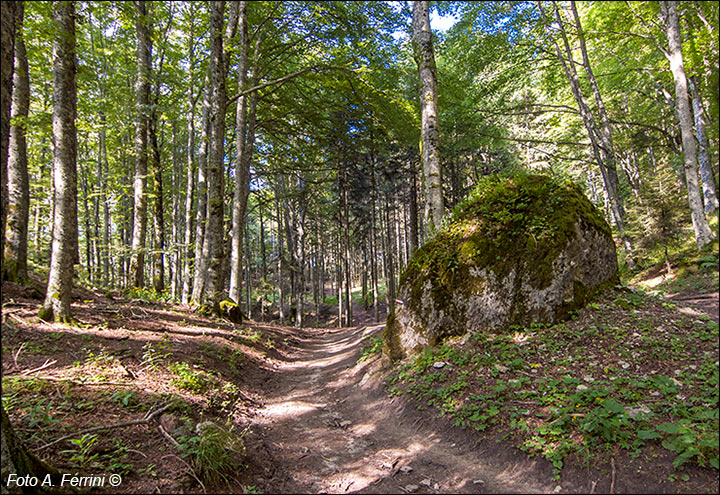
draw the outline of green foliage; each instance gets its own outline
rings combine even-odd
[[[150,342],[146,342],[143,346],[142,362],[148,369],[156,370],[160,368],[161,364],[167,357],[171,355],[170,351],[173,345],[169,338],[168,334],[165,334],[162,339],[154,344]]]
[[[178,377],[172,379],[171,383],[182,389],[192,392],[200,394],[211,388],[217,381],[212,375],[202,370],[196,369],[192,369],[190,365],[186,362],[177,362],[169,364],[168,369]]]
[[[224,427],[209,421],[197,424],[194,429],[189,421],[184,427],[185,433],[178,439],[184,457],[190,457],[199,474],[208,481],[213,482],[228,481],[231,476],[236,473],[245,455],[244,437],[247,431],[237,432],[233,425],[228,424]]]
[[[71,454],[69,461],[75,463],[80,467],[88,467],[93,460],[98,457],[99,453],[97,452],[91,454],[94,445],[98,438],[98,434],[90,434],[86,433],[79,438],[69,440],[70,442],[75,448],[61,451],[60,453]]]
[[[475,334],[462,345],[455,338],[436,348],[428,348],[410,361],[399,365],[386,381],[389,396],[408,394],[416,399],[418,408],[434,407],[440,415],[449,415],[456,426],[482,431],[492,430],[529,453],[541,455],[550,461],[558,474],[568,454],[579,454],[592,464],[620,448],[634,458],[648,445],[657,445],[676,453],[675,468],[691,462],[718,468],[718,417],[717,404],[719,375],[716,362],[718,327],[713,321],[686,320],[674,310],[663,308],[659,300],[643,292],[617,289],[578,314],[577,321],[556,325],[525,328],[515,325],[507,335]],[[676,363],[673,373],[666,372],[667,363]]]
[[[358,363],[364,361],[382,352],[383,341],[382,338],[382,334],[378,334],[373,336],[368,339],[368,343],[364,346],[358,359]]]
[[[118,391],[112,394],[111,399],[117,402],[124,407],[132,408],[138,405],[138,399],[134,391],[128,390],[124,391]]]

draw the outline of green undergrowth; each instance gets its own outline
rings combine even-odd
[[[220,384],[218,379],[206,381],[206,375],[175,362],[171,367],[177,371],[182,382],[177,384],[181,389],[188,388],[195,392],[202,389],[208,397],[207,403],[203,404],[175,393],[150,394],[134,388],[89,389],[82,385],[68,380],[58,382],[29,377],[7,377],[2,379],[3,405],[13,421],[16,431],[32,450],[74,432],[79,433],[58,444],[55,449],[43,452],[43,457],[63,471],[100,472],[116,473],[122,476],[156,476],[161,467],[157,465],[158,459],[137,455],[145,440],[126,428],[110,429],[97,432],[82,433],[83,428],[96,426],[108,424],[103,418],[113,416],[115,422],[138,419],[159,408],[170,405],[164,414],[177,418],[178,426],[166,433],[176,439],[180,455],[191,465],[201,480],[220,486],[231,481],[245,461],[245,431],[240,431],[231,419],[234,403],[239,397],[239,389],[231,383]],[[147,430],[151,436],[155,428]],[[216,418],[226,418],[224,422]]]
[[[475,334],[465,339],[455,338],[398,365],[387,380],[389,395],[410,395],[419,409],[428,409],[451,419],[456,426],[481,431],[493,432],[530,454],[546,457],[559,473],[568,455],[575,454],[589,462],[606,461],[618,448],[635,457],[658,447],[673,452],[675,469],[691,463],[718,469],[718,325],[707,317],[684,314],[674,305],[642,292],[616,288],[583,310],[575,312],[571,320],[552,326],[515,327],[507,335]]]

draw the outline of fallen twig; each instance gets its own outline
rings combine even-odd
[[[16,352],[13,356],[13,358],[15,369],[19,371],[19,366],[17,362],[17,360],[21,352],[25,345],[24,341],[19,347]]]
[[[66,382],[78,385],[101,386],[135,386],[131,383],[115,382],[83,382],[72,380],[68,378],[57,377],[49,376],[39,376],[29,377],[26,375],[18,374],[20,375],[5,375],[4,378],[17,378],[29,380],[41,379],[42,380],[57,382]]]
[[[616,469],[615,468],[614,457],[611,457],[611,467],[612,471],[611,474],[611,478],[610,493],[614,495]]]
[[[99,431],[143,424],[149,424],[152,418],[168,409],[171,404],[166,404],[166,405],[157,410],[147,413],[143,419],[117,423],[109,425],[93,427],[84,429],[64,436],[40,447],[36,450],[41,450],[65,440],[89,433]]]
[[[171,443],[177,448],[181,448],[178,442],[165,430],[161,424],[160,425],[159,423],[158,428],[161,434]]]
[[[21,375],[26,376],[30,374],[35,372],[40,371],[53,365],[58,361],[54,360],[52,361],[46,360],[44,364],[42,366],[29,370],[28,370],[21,372]]]

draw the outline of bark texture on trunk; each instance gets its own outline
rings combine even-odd
[[[223,164],[224,148],[226,95],[223,44],[224,2],[213,1],[211,5],[211,56],[210,61],[212,90],[210,119],[211,125],[207,170],[208,190],[206,245],[203,250],[203,255],[207,257],[208,264],[207,269],[208,273],[207,288],[204,301],[215,309],[224,295],[223,258],[224,249],[223,236],[223,217],[224,207],[223,194],[224,168]]]
[[[131,249],[132,253],[129,271],[130,284],[134,287],[142,287],[144,283],[144,255],[147,224],[147,198],[146,194],[147,174],[148,110],[149,104],[150,82],[151,43],[149,27],[148,11],[144,0],[137,0],[135,4],[137,17],[136,22],[136,49],[137,77],[135,85],[136,99],[135,132],[134,148],[135,153],[134,202],[133,216],[134,218]]]
[[[193,198],[195,190],[194,177],[195,172],[194,161],[195,146],[194,135],[194,117],[195,101],[193,97],[194,42],[194,23],[191,17],[188,41],[188,58],[189,62],[188,77],[189,82],[187,96],[189,112],[187,127],[187,181],[186,186],[184,236],[181,250],[182,264],[182,285],[181,302],[186,305],[189,301],[192,285],[192,273],[191,266],[193,251],[192,243],[194,226],[193,221]]]
[[[210,112],[211,98],[210,75],[206,72],[202,111],[200,146],[198,159],[197,176],[197,187],[198,199],[196,216],[194,266],[194,276],[191,300],[196,304],[200,304],[204,295],[207,276],[206,269],[207,261],[203,254],[203,250],[205,242],[207,219],[207,173],[208,151],[210,135]]]
[[[27,487],[20,488],[16,486],[10,487],[6,486],[6,481],[10,473],[16,473],[19,479],[28,475],[43,480],[49,474],[53,486],[59,486],[61,481],[60,473],[54,468],[35,456],[16,435],[3,404],[0,408],[0,422],[1,434],[0,457],[2,461],[1,480],[2,493],[44,493],[48,492],[40,484],[36,487]]]
[[[0,243],[0,254],[4,253],[8,194],[7,189],[7,167],[11,104],[13,83],[15,24],[17,3],[13,1],[0,2],[0,69],[0,110],[2,114],[0,125]]]
[[[239,304],[241,287],[242,271],[244,218],[247,205],[249,182],[249,161],[247,161],[248,167],[245,167],[247,108],[248,97],[243,95],[238,98],[236,109],[236,149],[235,184],[233,202],[231,254],[231,267],[229,297]],[[247,81],[248,55],[247,3],[244,1],[239,2],[238,43],[239,56],[238,65],[238,90],[245,89]]]
[[[73,262],[77,253],[77,173],[76,169],[77,143],[75,122],[77,100],[76,75],[74,3],[70,2],[55,2],[53,6],[53,22],[56,35],[54,45],[53,88],[53,139],[55,146],[53,159],[54,213],[50,269],[45,300],[40,313],[41,318],[48,321],[71,321],[71,296],[73,277]]]
[[[693,122],[688,91],[688,87],[682,54],[680,28],[677,9],[677,3],[673,1],[661,1],[660,6],[664,18],[669,50],[668,57],[675,84],[676,100],[676,112],[681,132],[684,161],[684,167],[689,206],[698,248],[702,248],[713,240],[713,236],[704,213],[701,190],[699,183],[697,157],[697,145],[693,131]]]
[[[10,128],[8,166],[7,174],[9,193],[5,254],[5,278],[22,283],[28,279],[27,268],[28,229],[30,196],[28,170],[27,146],[25,132],[26,120],[28,116],[30,99],[29,70],[22,30],[24,10],[22,1],[17,3],[16,32],[14,52],[15,56],[11,117],[18,120]]]
[[[694,81],[694,76],[688,79],[688,87],[691,95],[695,126],[695,132],[698,143],[698,160],[702,185],[705,213],[712,213],[719,208],[716,183],[713,171],[707,132],[707,125],[703,111],[703,107],[700,95]]]
[[[437,101],[437,78],[429,16],[429,1],[413,1],[413,34],[412,39],[415,60],[417,64],[420,82],[420,99],[422,111],[421,145],[426,197],[425,212],[425,227],[427,232],[431,233],[440,228],[444,212],[444,205],[442,185],[442,177],[439,150],[438,106]]]

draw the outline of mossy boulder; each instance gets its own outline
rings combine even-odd
[[[453,213],[451,222],[434,237],[415,252],[400,280],[398,298],[403,302],[388,319],[384,335],[384,353],[392,359],[403,358],[428,346],[436,345],[447,337],[482,331],[505,332],[515,325],[527,326],[533,323],[555,323],[567,317],[570,311],[583,307],[598,291],[619,281],[615,247],[610,228],[602,216],[574,183],[538,175],[523,173],[510,176],[493,176],[486,179]]]

